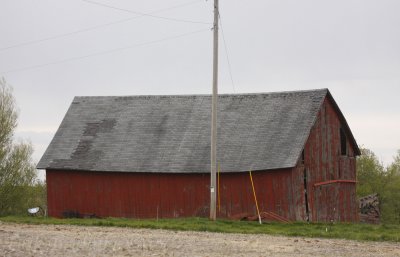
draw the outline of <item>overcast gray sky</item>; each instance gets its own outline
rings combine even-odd
[[[90,0],[0,0],[0,73],[13,87],[20,113],[17,137],[31,140],[35,148],[34,159],[38,161],[58,127],[74,96],[81,95],[203,94],[211,93],[212,71],[212,32],[213,0],[149,0],[145,1],[119,0]],[[390,163],[400,145],[400,0],[257,0],[250,1],[220,0],[221,17],[233,79],[232,85],[222,36],[220,42],[220,69],[219,92],[224,93],[263,92],[329,88],[345,116],[359,144],[372,149],[385,164]]]

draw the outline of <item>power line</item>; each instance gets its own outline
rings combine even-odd
[[[141,18],[146,16],[144,15],[138,15],[133,17],[119,20],[117,21],[106,23],[95,26],[82,29],[66,33],[51,36],[35,40],[28,41],[1,48],[0,47],[0,52],[3,51],[14,48],[22,47],[25,46],[39,43],[69,36],[77,34],[91,31],[113,25],[130,21],[136,19]],[[188,3],[177,5],[170,7],[161,9],[148,13],[149,15],[169,10],[183,7],[191,5],[197,3],[204,1],[202,0],[196,0]]]
[[[190,32],[173,36],[163,38],[151,41],[144,42],[131,45],[124,47],[117,48],[105,51],[95,53],[82,56],[69,58],[57,61],[41,64],[25,67],[9,70],[1,72],[0,73],[1,74],[13,73],[18,72],[30,70],[44,67],[63,63],[70,62],[97,56],[109,54],[126,50],[138,47],[142,47],[144,46],[158,43],[188,36],[199,33],[205,31],[209,31],[209,28],[205,29],[203,29]]]
[[[182,19],[170,18],[171,17],[158,16],[148,13],[144,13],[126,9],[109,5],[101,3],[95,1],[87,0],[81,0],[83,1],[92,4],[97,5],[108,8],[120,11],[122,11],[135,14],[149,17],[166,20],[178,22],[192,23],[199,24],[211,24],[210,22],[196,21]]]
[[[219,14],[219,18],[223,41],[225,50],[226,56],[228,67],[230,77],[234,93],[236,93],[234,81],[233,79],[231,66],[229,56],[226,42],[223,29],[221,16]]]
[[[121,20],[113,22],[103,24],[83,29],[71,32],[56,35],[47,37],[40,39],[28,41],[21,43],[1,48],[0,47],[0,51],[2,51],[14,48],[25,46],[42,42],[52,40],[77,34],[94,30],[108,26],[112,25],[129,21],[140,17],[137,16],[135,17]]]

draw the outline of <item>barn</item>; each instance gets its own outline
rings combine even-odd
[[[52,141],[38,164],[36,168],[46,170],[48,214],[54,217],[60,217],[69,212],[102,217],[161,218],[207,216],[209,211],[210,191],[210,143],[211,95],[166,95],[162,96],[115,96],[75,97]],[[269,213],[292,221],[334,221],[353,222],[358,220],[358,204],[356,198],[356,158],[360,151],[345,118],[328,89],[317,90],[247,94],[227,94],[218,96],[218,128],[217,157],[219,169],[217,217],[228,218],[241,213],[257,213],[249,174],[251,170],[260,211]]]

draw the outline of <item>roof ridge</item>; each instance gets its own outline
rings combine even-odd
[[[211,94],[174,94],[170,95],[124,95],[102,96],[75,96],[74,100],[83,99],[87,99],[92,98],[90,99],[99,98],[164,98],[197,97],[211,97]],[[326,88],[321,88],[319,89],[302,90],[286,91],[263,92],[246,93],[222,94],[218,94],[218,96],[248,96],[269,95],[274,95],[297,94],[305,93],[322,92],[326,92],[330,91]]]

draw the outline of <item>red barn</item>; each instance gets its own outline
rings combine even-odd
[[[207,216],[209,208],[211,95],[183,95],[177,96],[80,97],[75,98],[53,139],[38,165],[38,169],[46,169],[48,212],[50,216],[61,217],[67,212],[74,212],[83,215],[91,214],[102,217],[163,218],[197,216]],[[356,156],[361,153],[341,111],[328,90],[318,90],[271,93],[220,95],[218,105],[218,151],[217,158],[220,170],[218,197],[220,203],[216,213],[220,217],[230,217],[239,213],[256,213],[251,184],[248,170],[252,171],[260,211],[270,212],[290,220],[311,221],[358,221],[358,204],[356,198]]]

